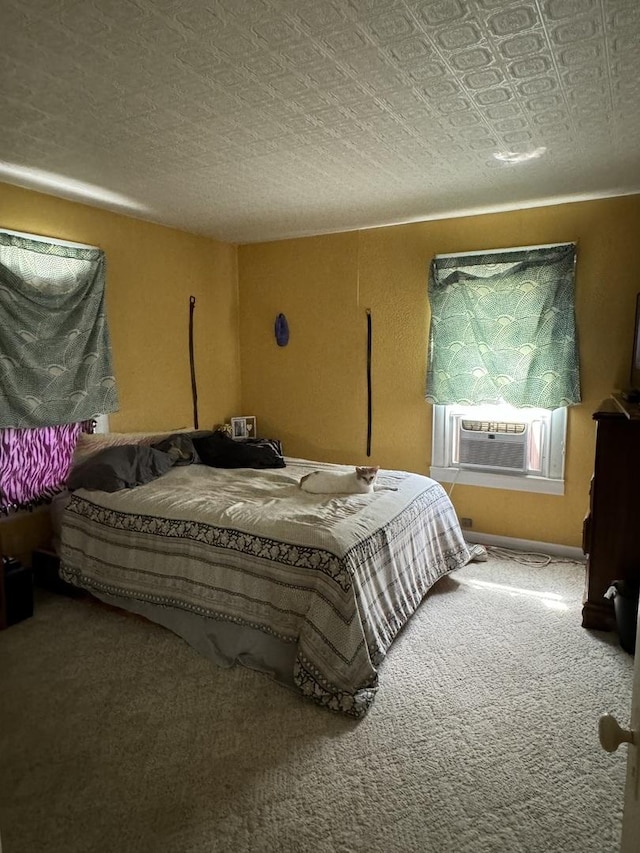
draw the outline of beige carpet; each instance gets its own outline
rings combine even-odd
[[[234,851],[484,853],[612,853],[618,849],[625,764],[623,750],[611,756],[598,748],[597,717],[609,710],[628,723],[633,659],[618,647],[615,635],[591,633],[579,627],[584,568],[570,562],[533,567],[491,556],[488,562],[471,564],[438,584],[394,645],[380,671],[380,691],[371,713],[359,724],[316,707],[260,675],[240,668],[219,670],[164,629],[95,602],[40,594],[34,617],[0,634],[0,824],[4,853],[206,853]]]

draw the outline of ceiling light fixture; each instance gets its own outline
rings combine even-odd
[[[0,161],[0,179],[5,179],[8,183],[77,200],[91,201],[128,210],[141,212],[148,211],[145,207],[123,195],[86,183],[50,172],[34,168],[27,167],[8,162]]]
[[[492,155],[498,161],[508,164],[515,164],[524,162],[541,157],[547,150],[545,146],[540,146],[533,150],[525,152],[515,152],[509,151],[497,152]]]

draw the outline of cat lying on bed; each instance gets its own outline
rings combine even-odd
[[[351,494],[368,493],[381,490],[398,490],[392,487],[377,486],[375,482],[379,470],[379,466],[372,467],[356,466],[353,472],[343,472],[315,471],[303,476],[300,481],[300,489],[313,494]]]

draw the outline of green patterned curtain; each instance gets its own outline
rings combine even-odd
[[[33,428],[78,422],[116,411],[118,406],[104,303],[105,269],[104,253],[97,249],[0,232],[0,428]]]
[[[556,408],[580,402],[579,367],[575,323],[574,296],[575,244],[566,244],[457,256],[434,257],[430,267],[429,294],[431,313],[426,397],[430,403],[473,405],[506,403],[516,407]]]

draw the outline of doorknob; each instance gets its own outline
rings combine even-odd
[[[599,721],[599,738],[602,748],[608,752],[615,752],[621,743],[636,743],[635,731],[622,729],[613,715],[603,715]]]

